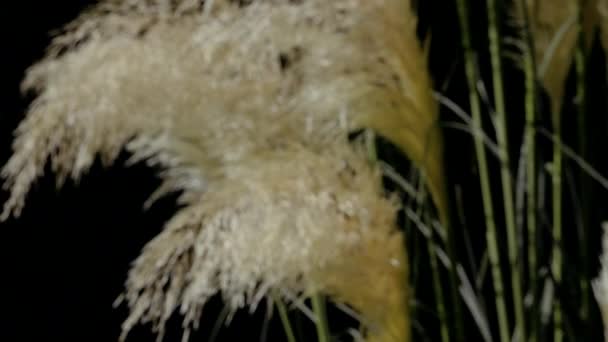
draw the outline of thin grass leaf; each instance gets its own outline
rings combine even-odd
[[[500,264],[500,255],[498,251],[498,243],[493,201],[491,191],[487,158],[481,133],[473,135],[478,168],[484,215],[485,217],[486,239],[491,267],[495,299],[496,310],[498,318],[500,337],[501,342],[509,342],[509,325],[504,294],[503,274]],[[481,107],[478,95],[475,90],[479,80],[478,71],[475,62],[475,53],[471,44],[469,9],[465,0],[458,0],[457,6],[461,35],[461,40],[465,61],[465,71],[468,87],[469,99],[472,117],[472,126],[475,132],[482,132],[482,127]]]
[[[487,317],[472,286],[463,268],[459,264],[457,267],[458,274],[461,282],[460,292],[483,338],[484,342],[489,342],[493,341]]]

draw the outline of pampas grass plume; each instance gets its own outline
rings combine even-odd
[[[575,49],[579,36],[577,21],[577,1],[563,0],[526,0],[526,6],[530,20],[530,31],[534,45],[534,54],[538,67],[538,76],[550,99],[552,113],[560,113],[563,102],[564,84],[573,61]],[[584,35],[587,47],[591,44],[594,30],[597,24],[597,0],[581,1],[584,5],[582,10]],[[518,16],[523,15],[523,11],[518,10]],[[515,3],[519,6],[519,0]]]
[[[1,172],[11,193],[1,218],[21,214],[27,192],[49,162],[60,183],[83,176],[98,156],[108,166],[124,148],[132,154],[131,163],[142,161],[162,169],[163,184],[151,199],[179,190],[182,207],[167,223],[162,233],[148,243],[128,275],[125,298],[131,313],[123,325],[124,335],[138,322],[152,322],[161,339],[165,321],[176,311],[183,313],[186,327],[196,327],[206,300],[219,293],[233,311],[247,306],[252,310],[268,293],[278,293],[288,300],[319,290],[353,307],[365,319],[370,342],[409,341],[407,260],[402,237],[395,224],[396,202],[383,192],[380,174],[357,145],[348,143],[349,132],[370,127],[396,144],[425,172],[428,185],[439,211],[445,215],[446,203],[441,160],[441,140],[436,123],[437,113],[422,51],[415,36],[415,20],[408,1],[327,0],[281,1],[105,0],[86,12],[55,38],[45,59],[30,68],[22,87],[37,90],[38,96],[15,133],[14,154]]]

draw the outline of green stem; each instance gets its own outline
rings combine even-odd
[[[288,315],[286,306],[282,300],[277,296],[275,296],[274,299],[275,304],[277,307],[279,314],[285,333],[288,342],[296,342],[295,334],[294,333]]]
[[[561,289],[562,277],[562,253],[561,249],[562,241],[562,171],[563,157],[559,146],[561,146],[561,126],[559,110],[555,110],[553,114],[553,121],[555,140],[555,144],[553,150],[552,177],[552,186],[553,226],[553,249],[552,256],[553,256],[551,268],[557,290]],[[563,342],[562,314],[560,297],[555,299],[554,318],[554,342]]]
[[[552,121],[554,137],[552,168],[552,217],[553,225],[552,234],[553,238],[552,255],[551,270],[558,294],[562,292],[562,271],[563,267],[562,244],[562,219],[563,191],[562,187],[563,155],[561,150],[562,142],[561,107],[552,107]],[[563,326],[563,317],[561,301],[561,297],[557,295],[554,300],[553,321],[554,319],[554,342],[562,342],[564,337]]]
[[[496,131],[499,153],[500,168],[507,238],[508,252],[508,256],[511,273],[511,282],[516,324],[516,336],[523,340],[526,336],[522,282],[519,266],[518,255],[518,246],[516,236],[515,212],[514,208],[513,189],[511,178],[508,145],[506,111],[505,107],[503,83],[501,55],[496,3],[496,0],[487,0],[487,6],[489,22],[489,31],[490,49],[495,107],[497,120]]]
[[[330,342],[330,334],[328,326],[326,310],[326,305],[325,300],[322,295],[318,294],[314,294],[311,299],[312,303],[313,311],[315,315],[315,324],[318,338],[318,342]]]
[[[480,102],[475,89],[477,78],[475,67],[475,56],[471,46],[469,23],[467,4],[465,0],[458,0],[457,3],[461,32],[462,45],[464,50],[465,70],[468,83],[475,147],[478,164],[483,205],[486,221],[486,236],[488,247],[488,254],[491,265],[500,335],[500,342],[510,342],[508,319],[504,296],[503,281],[502,273],[500,265],[492,198],[489,179],[489,174],[484,144],[482,134],[482,126]]]
[[[436,306],[438,317],[440,322],[440,326],[441,342],[450,342],[445,305],[445,301],[441,284],[441,278],[439,272],[438,262],[436,253],[432,237],[427,237],[427,247],[429,255],[430,263],[431,267],[433,284],[433,288],[436,299]],[[430,230],[430,224],[429,227]]]
[[[534,57],[533,53],[534,47],[529,25],[529,15],[526,5],[526,0],[521,0],[520,6],[523,12],[524,23],[523,32],[525,42],[522,52],[522,57],[524,62],[525,84],[526,93],[525,98],[526,125],[525,128],[526,180],[527,205],[526,209],[528,236],[528,261],[530,290],[533,300],[530,312],[530,320],[531,326],[529,337],[529,342],[536,342],[539,337],[539,326],[537,304],[538,283],[537,242],[537,231],[536,212],[537,208],[536,199],[536,133],[535,125],[536,119],[536,74]]]

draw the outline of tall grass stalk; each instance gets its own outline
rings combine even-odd
[[[559,294],[562,287],[562,273],[563,267],[562,244],[562,218],[563,196],[562,182],[563,164],[563,156],[560,147],[562,144],[562,133],[561,106],[553,106],[551,109],[551,115],[554,140],[551,170],[552,188],[552,220],[553,226],[552,233],[553,241],[551,267],[551,271],[555,285]],[[562,342],[564,337],[563,326],[563,315],[560,295],[557,295],[554,300],[553,316],[554,330],[554,334],[553,338],[554,342]]]
[[[552,233],[553,239],[552,257],[551,270],[556,288],[560,290],[562,282],[562,215],[562,174],[563,156],[559,147],[562,141],[561,128],[561,114],[559,109],[553,108],[552,118],[555,141],[553,148],[553,155],[551,171],[552,185],[552,191],[553,229]],[[562,315],[561,303],[559,295],[554,302],[553,316],[554,322],[554,341],[559,342],[563,341],[563,329],[562,324],[563,320]]]
[[[518,258],[518,246],[517,242],[513,193],[513,188],[511,180],[507,131],[507,124],[504,97],[499,26],[497,16],[496,0],[487,0],[487,8],[489,23],[489,36],[493,86],[496,116],[497,117],[496,128],[496,132],[499,154],[500,168],[507,238],[508,248],[508,256],[511,273],[511,282],[516,324],[516,333],[524,340],[526,335],[522,283]]]
[[[311,298],[312,303],[313,311],[315,315],[315,325],[317,332],[318,342],[329,342],[331,341],[327,318],[325,298],[319,294],[314,294]]]
[[[537,1],[529,0],[524,3],[531,13],[529,17],[530,31],[534,41],[534,52],[538,67],[537,77],[542,84],[550,101],[550,115],[553,131],[554,141],[550,167],[551,188],[550,203],[552,214],[550,219],[551,225],[552,245],[550,249],[550,262],[551,278],[558,293],[562,293],[562,272],[563,266],[562,247],[562,237],[563,175],[563,155],[560,148],[562,137],[562,105],[564,101],[565,82],[574,58],[578,34],[576,30],[577,20],[577,1],[565,0],[553,0]],[[560,296],[552,296],[553,339],[557,342],[563,341],[563,323]]]
[[[437,256],[432,236],[430,236],[426,239],[427,243],[427,247],[429,255],[429,260],[431,267],[433,286],[435,296],[436,308],[440,325],[441,342],[450,342],[448,325],[445,306],[445,299],[443,294]],[[431,227],[430,220],[427,220],[428,226]]]
[[[522,56],[525,78],[525,136],[526,170],[526,218],[528,238],[528,266],[529,290],[532,295],[533,302],[530,308],[530,322],[529,337],[528,341],[532,342],[536,342],[539,337],[538,311],[535,304],[536,300],[538,285],[537,243],[536,196],[536,130],[535,126],[536,118],[536,71],[534,57],[534,44],[530,30],[529,13],[526,4],[526,0],[521,0],[521,15],[523,19],[523,43],[521,52]]]
[[[467,2],[464,0],[458,0],[457,5],[460,25],[461,27],[461,41],[464,52],[465,67],[465,71],[468,84],[474,136],[475,147],[479,170],[480,182],[484,212],[486,220],[486,235],[489,259],[491,264],[493,282],[495,293],[495,298],[501,342],[510,342],[509,325],[504,295],[502,271],[500,267],[500,260],[496,232],[496,227],[493,209],[492,193],[490,188],[489,173],[482,134],[482,124],[480,102],[475,89],[477,80],[474,51],[472,50],[471,43]]]
[[[287,342],[296,342],[296,338],[290,321],[288,315],[287,307],[286,306],[282,299],[277,296],[274,296],[274,302],[277,307],[281,321],[286,337]]]

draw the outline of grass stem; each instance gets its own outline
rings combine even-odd
[[[563,156],[559,147],[561,144],[561,118],[558,110],[554,110],[558,113],[553,112],[553,124],[556,143],[553,148],[552,177],[552,191],[553,223],[553,244],[551,269],[556,288],[560,290],[562,281],[562,188],[562,172]],[[554,323],[554,342],[562,342],[563,338],[562,315],[561,302],[559,297],[556,297],[553,313]]]
[[[496,131],[498,145],[504,210],[507,237],[508,257],[511,274],[511,283],[516,325],[516,333],[523,340],[526,336],[523,294],[523,287],[518,258],[518,248],[512,183],[511,178],[508,144],[507,125],[502,68],[499,25],[497,15],[496,0],[487,0],[487,7],[489,22],[489,32],[490,51],[495,108],[497,120]]]
[[[488,245],[488,253],[491,266],[500,335],[500,342],[510,342],[509,326],[504,294],[502,271],[500,267],[500,256],[499,256],[492,196],[489,179],[489,172],[487,162],[486,153],[482,136],[482,124],[480,102],[479,98],[476,92],[477,76],[475,61],[475,55],[471,45],[468,9],[466,0],[458,0],[457,5],[461,30],[461,35],[462,45],[464,52],[465,70],[469,91],[469,97],[471,109],[475,148],[478,164],[483,205],[486,221],[486,237]]]
[[[325,300],[323,296],[319,294],[314,294],[311,299],[312,303],[313,311],[315,315],[315,325],[317,332],[318,342],[330,342],[330,335],[327,318],[326,308],[326,304]]]
[[[533,50],[534,52],[534,44],[530,30],[529,21],[529,15],[526,4],[526,0],[520,0],[521,4],[522,16],[524,20],[523,33],[524,42],[522,52],[525,80],[525,140],[526,166],[526,218],[528,238],[528,266],[529,290],[532,295],[532,304],[530,310],[530,323],[529,342],[536,342],[539,337],[539,325],[537,305],[538,279],[537,244],[537,230],[536,171],[536,130],[535,126],[536,120],[536,96],[537,92],[536,83],[536,71]]]
[[[275,304],[277,307],[279,314],[285,333],[287,342],[296,342],[295,335],[291,323],[289,319],[287,309],[285,303],[277,296],[275,296],[274,299]]]

